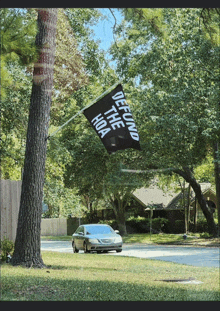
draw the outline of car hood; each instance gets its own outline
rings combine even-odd
[[[118,236],[120,235],[117,234],[90,234],[86,236],[91,239],[94,238],[101,240],[102,239],[113,239],[117,237]]]

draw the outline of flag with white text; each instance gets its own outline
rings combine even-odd
[[[129,148],[133,148],[141,151],[139,140],[139,136],[132,114],[125,97],[121,83],[115,89],[110,92],[91,106],[84,110],[83,112],[87,119],[88,119],[104,145],[108,152],[110,154],[119,150],[123,150]]]

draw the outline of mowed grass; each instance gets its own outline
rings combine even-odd
[[[29,269],[21,267],[14,267],[8,264],[1,265],[1,300],[18,301],[85,301],[152,301],[190,301],[194,300],[198,301],[202,300],[207,301],[219,301],[219,268],[196,267],[160,261],[137,258],[104,255],[100,254],[73,254],[49,252],[42,252],[43,261],[49,267],[45,269]],[[192,278],[204,282],[200,284],[185,284],[170,282],[163,282],[162,279],[187,279]]]
[[[214,246],[219,247],[220,245],[220,238],[201,238],[199,233],[189,233],[186,240],[183,239],[183,234],[168,234],[164,233],[154,234],[150,235],[149,233],[141,233],[137,234],[128,234],[127,236],[123,236],[123,242],[126,243],[132,243],[149,244],[153,244],[164,245],[162,244],[176,245],[209,246]],[[52,240],[67,241],[71,241],[73,236],[69,236],[65,235],[67,236],[43,236],[42,235],[41,240]]]
[[[220,238],[201,238],[199,233],[191,233],[187,234],[187,238],[185,241],[183,238],[183,234],[168,234],[164,233],[154,234],[150,235],[149,233],[141,233],[139,234],[130,234],[126,236],[123,237],[123,242],[126,243],[130,243],[151,244],[156,244],[161,245],[166,244],[173,245],[177,245],[208,246],[216,246],[216,247],[220,246]]]

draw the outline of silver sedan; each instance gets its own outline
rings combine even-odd
[[[78,253],[82,249],[86,253],[93,251],[95,251],[99,253],[114,250],[117,252],[122,252],[122,237],[118,233],[120,232],[117,230],[113,230],[109,225],[101,224],[87,224],[79,226],[75,232],[72,236],[72,242],[73,252]]]

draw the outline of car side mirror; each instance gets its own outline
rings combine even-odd
[[[116,234],[119,234],[119,230],[114,230]]]
[[[84,235],[85,234],[81,232],[77,233],[80,235]]]

